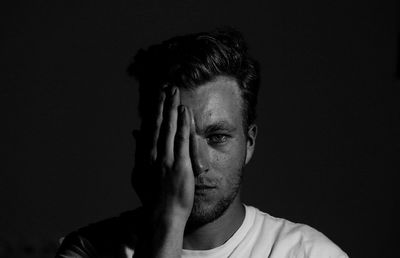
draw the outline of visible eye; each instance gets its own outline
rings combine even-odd
[[[218,144],[222,144],[226,142],[227,141],[229,137],[228,135],[220,134],[213,134],[215,135],[211,135],[207,137],[207,142],[210,144],[214,144],[214,145]]]

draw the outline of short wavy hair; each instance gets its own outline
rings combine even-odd
[[[232,28],[226,28],[222,29],[217,29],[210,32],[204,32],[175,37],[156,45],[151,46],[146,50],[140,49],[127,69],[128,74],[137,80],[139,84],[139,116],[143,121],[149,113],[154,115],[158,93],[161,87],[166,84],[176,85],[181,88],[192,89],[213,80],[218,76],[226,76],[234,79],[238,84],[243,102],[243,122],[246,127],[255,122],[257,98],[260,82],[259,63],[249,56],[247,46],[241,33]]]

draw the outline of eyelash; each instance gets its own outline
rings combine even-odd
[[[229,135],[221,134],[213,134],[215,135],[211,135],[207,137],[207,142],[210,144],[215,145],[222,144],[226,142],[227,142],[227,141],[230,136]],[[215,141],[215,137],[219,138],[217,141],[216,139]],[[214,137],[214,140],[211,139],[213,139]],[[222,138],[223,140],[220,139]]]

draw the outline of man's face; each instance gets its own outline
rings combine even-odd
[[[247,128],[243,128],[242,99],[240,95],[240,90],[236,82],[228,77],[220,76],[214,80],[198,87],[193,90],[187,90],[181,89],[181,104],[185,105],[192,113],[192,118],[190,138],[190,154],[193,170],[196,180],[195,196],[193,208],[188,222],[194,224],[201,225],[212,221],[222,215],[236,197],[240,188],[242,171],[246,163],[250,160],[254,146],[254,139],[249,144]]]

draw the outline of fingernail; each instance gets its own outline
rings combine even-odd
[[[171,96],[174,96],[176,94],[177,90],[177,88],[176,87],[172,87],[171,90]]]
[[[161,88],[160,91],[161,93],[165,93],[168,94],[169,90],[169,85],[168,84],[164,84]]]

